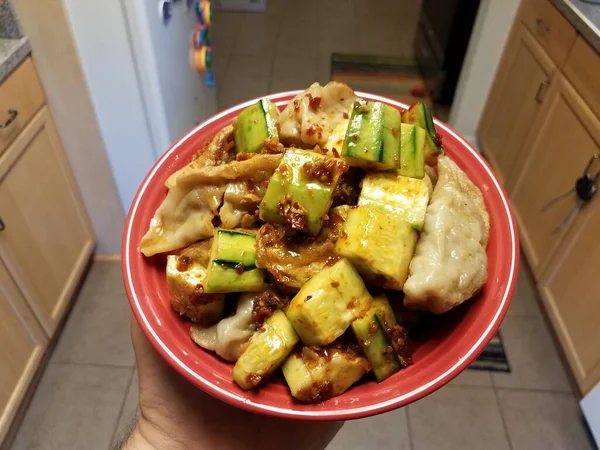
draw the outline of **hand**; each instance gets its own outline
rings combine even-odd
[[[191,384],[167,364],[148,341],[136,321],[132,319],[132,340],[137,363],[139,382],[139,420],[123,450],[149,450],[153,449],[168,450],[227,450],[231,449],[240,450],[252,449],[321,450],[325,448],[344,423],[322,423],[293,421],[262,416],[244,411],[213,398]]]

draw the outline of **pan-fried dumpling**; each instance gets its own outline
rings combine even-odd
[[[139,249],[146,257],[185,247],[199,240],[213,237],[215,228],[212,222],[222,201],[224,193],[230,184],[248,181],[257,184],[272,176],[282,157],[282,154],[266,155],[261,154],[244,161],[234,161],[224,165],[197,167],[179,176],[151,221],[149,230],[143,238]]]
[[[239,358],[241,345],[248,341],[255,330],[255,326],[252,319],[253,305],[256,293],[247,293],[240,296],[235,314],[227,318],[223,319],[217,324],[207,328],[194,324],[191,328],[191,337],[194,342],[201,347],[215,352],[225,360],[234,362]]]
[[[408,278],[404,286],[405,297],[404,305],[409,308],[429,311],[438,314],[443,313],[467,300],[477,293],[487,280],[487,260],[486,249],[489,237],[489,218],[481,192],[458,166],[446,156],[440,156],[438,162],[438,181],[433,192],[431,202],[427,209],[424,228],[416,247],[415,254],[410,264]]]
[[[179,170],[170,175],[165,184],[168,189],[172,188],[176,183],[177,178],[182,175],[192,172],[198,168],[206,166],[214,166],[230,162],[235,159],[233,132],[233,126],[230,125],[225,127],[206,145],[202,151],[198,152],[190,163]]]
[[[348,116],[351,105],[356,101],[356,97],[352,89],[347,85],[336,82],[330,82],[324,87],[315,82],[305,91],[297,95],[286,107],[282,112],[279,118],[280,129],[279,134],[280,140],[283,144],[304,147],[325,146],[333,133],[342,125],[343,131],[341,138],[343,142],[344,137]],[[337,149],[341,152],[342,141]]]

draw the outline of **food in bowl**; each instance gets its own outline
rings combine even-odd
[[[420,326],[411,310],[442,314],[476,295],[486,282],[489,219],[481,192],[444,152],[428,107],[419,102],[404,112],[385,104],[358,98],[348,86],[333,82],[323,87],[316,83],[295,97],[281,113],[268,99],[261,99],[241,112],[234,121],[203,146],[188,165],[171,175],[166,182],[167,196],[155,214],[139,248],[146,257],[164,253],[168,288],[173,310],[192,321],[191,338],[200,346],[233,363],[232,379],[244,390],[257,389],[280,368],[294,398],[305,403],[319,402],[341,394],[370,372],[381,383],[411,363],[411,333]]]

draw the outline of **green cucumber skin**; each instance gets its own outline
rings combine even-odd
[[[239,264],[243,265],[247,268],[252,268],[256,266],[256,259],[255,236],[246,233],[230,230],[218,229],[216,239],[213,245],[217,246],[214,253],[213,261],[234,268]]]
[[[237,149],[239,153],[256,153],[263,147],[265,139],[271,139],[278,140],[278,133],[273,108],[276,108],[269,99],[261,99],[256,103],[243,110],[238,116],[234,138]]]
[[[383,134],[382,149],[380,159],[380,161],[385,169],[396,169],[400,167],[400,158],[401,116],[400,111],[393,107],[388,105],[383,105]]]
[[[401,367],[395,352],[387,353],[387,348],[392,345],[387,336],[384,328],[375,313],[370,318],[365,317],[356,321],[352,324],[352,329],[372,368],[377,380],[380,382],[386,379],[393,374],[399,371]],[[369,328],[373,322],[377,325],[377,330],[373,333],[370,332]]]
[[[343,155],[350,158],[355,158],[375,163],[380,161],[382,151],[383,135],[383,104],[376,102],[371,102],[359,100],[353,109],[344,143],[343,151]],[[362,107],[369,107],[368,113],[360,111]]]

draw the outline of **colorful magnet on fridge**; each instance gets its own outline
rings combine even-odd
[[[193,68],[199,72],[206,72],[211,70],[212,66],[212,51],[210,47],[205,46],[199,49],[192,49],[190,53],[190,60],[192,68]]]
[[[208,30],[209,29],[198,27],[198,29],[194,32],[192,37],[193,43],[194,48],[199,49],[205,46],[210,46]]]
[[[207,0],[198,0],[195,5],[195,11],[201,26],[205,28],[210,27],[212,18],[211,15],[211,3]]]

